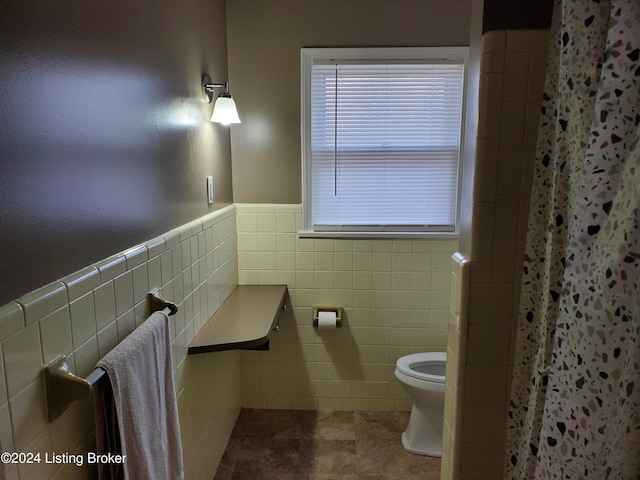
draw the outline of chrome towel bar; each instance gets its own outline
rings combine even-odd
[[[86,379],[75,375],[70,371],[65,357],[63,356],[48,364],[44,369],[44,373],[48,415],[49,422],[53,422],[57,418],[67,409],[70,404],[85,397],[91,392],[92,388],[106,372],[100,368],[96,368]],[[157,290],[148,294],[151,312],[161,311],[167,315],[174,315],[178,310],[177,305],[164,299]]]

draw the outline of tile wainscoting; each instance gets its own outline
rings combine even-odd
[[[411,402],[393,374],[397,358],[408,353],[446,350],[450,299],[451,270],[450,259],[457,246],[456,240],[340,240],[297,238],[301,222],[301,205],[236,205],[229,206],[36,290],[0,308],[0,444],[5,451],[26,451],[84,453],[95,449],[92,399],[78,402],[53,423],[47,423],[42,367],[60,355],[66,355],[73,371],[82,377],[89,374],[97,361],[150,315],[146,293],[159,288],[163,296],[179,305],[179,311],[171,320],[171,335],[187,478],[213,478],[241,405],[248,408],[383,411],[409,411]],[[230,351],[187,357],[187,345],[237,284],[286,283],[289,287],[291,305],[267,351]],[[87,467],[43,465],[6,466],[5,474],[8,479],[94,478],[94,469]],[[342,329],[320,332],[312,327],[312,307],[317,304],[342,305],[347,315]],[[207,455],[202,455],[202,446],[207,445]]]
[[[403,240],[367,239],[326,239],[298,238],[297,232],[301,229],[301,206],[286,204],[237,204],[239,284],[258,284],[281,283],[289,286],[292,311],[282,320],[279,333],[273,336],[270,351],[242,351],[242,406],[247,408],[385,411],[409,411],[412,403],[394,376],[395,363],[400,356],[421,351],[446,351],[450,296],[450,259],[457,246],[457,240],[424,239]],[[346,315],[344,326],[333,331],[321,331],[312,327],[312,309],[313,305],[336,305],[344,307]]]
[[[162,295],[179,306],[179,312],[170,318],[173,357],[184,453],[186,479],[212,479],[240,409],[240,377],[238,352],[233,352],[187,357],[187,345],[237,284],[237,250],[235,206],[231,205],[176,229],[163,235],[92,265],[26,295],[0,308],[0,445],[3,451],[77,453],[95,452],[93,398],[77,402],[53,423],[48,424],[42,368],[57,356],[66,355],[73,373],[85,377],[94,369],[95,363],[150,315],[146,294],[159,288]],[[6,479],[92,479],[97,475],[91,465],[53,465],[44,463],[28,465],[5,465]],[[207,455],[203,455],[202,445],[207,445]]]

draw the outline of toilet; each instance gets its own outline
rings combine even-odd
[[[442,457],[442,436],[444,416],[444,401],[446,353],[442,352],[427,352],[407,355],[399,358],[396,364],[395,375],[414,401],[407,430],[402,434],[402,444],[405,450],[412,453],[437,457]]]

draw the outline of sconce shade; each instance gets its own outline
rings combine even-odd
[[[229,125],[235,123],[241,123],[237,110],[235,102],[231,96],[232,95],[222,93],[217,99],[215,103],[213,113],[210,121],[223,124],[224,125]]]
[[[206,73],[202,75],[201,82],[203,91],[210,104],[213,99],[213,93],[216,88],[223,89],[217,98],[214,107],[213,113],[210,121],[225,125],[229,125],[233,123],[241,123],[237,110],[236,104],[228,90],[228,82],[220,83],[212,83],[211,77]]]

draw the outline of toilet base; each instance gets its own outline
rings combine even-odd
[[[406,430],[402,435],[402,444],[404,449],[411,453],[434,457],[442,457],[442,423],[444,415],[443,408],[430,405],[423,405],[421,410],[414,405],[411,412],[409,423]],[[436,419],[435,423],[429,419]]]

